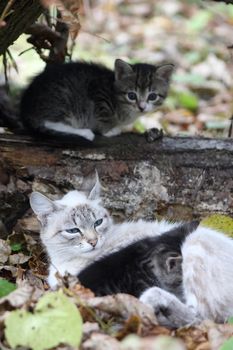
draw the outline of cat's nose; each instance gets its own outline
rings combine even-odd
[[[89,240],[88,243],[93,247],[95,247],[97,243],[98,240],[96,239],[91,239],[93,240]]]
[[[146,106],[146,102],[141,101],[141,103],[140,101],[138,107],[141,112],[143,112],[145,110]]]

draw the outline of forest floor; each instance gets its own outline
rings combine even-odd
[[[215,324],[214,322],[206,321],[197,326],[190,326],[172,330],[158,325],[156,318],[151,309],[132,296],[124,294],[118,294],[113,296],[97,297],[89,290],[79,285],[77,279],[68,277],[63,279],[63,286],[58,293],[50,291],[46,282],[47,270],[46,255],[38,239],[38,223],[32,215],[28,215],[24,218],[19,220],[12,233],[7,239],[0,239],[0,349],[9,350],[20,344],[22,349],[31,348],[37,350],[50,348],[61,349],[77,349],[81,336],[81,344],[79,349],[88,350],[204,350],[231,350],[233,346],[233,325],[230,320],[225,324]],[[61,342],[69,345],[58,346]]]

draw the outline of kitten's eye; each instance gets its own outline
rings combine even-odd
[[[155,101],[156,100],[158,95],[155,93],[150,93],[148,96],[148,101]]]
[[[135,92],[129,92],[127,95],[129,100],[135,101],[136,99],[137,101],[137,96]]]
[[[71,229],[67,229],[66,232],[69,233],[73,234],[77,233],[81,233],[80,229],[78,228],[73,228]]]
[[[97,220],[94,224],[94,228],[101,225],[103,221],[103,219],[101,219]]]

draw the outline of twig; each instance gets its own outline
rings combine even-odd
[[[17,55],[20,56],[29,51],[35,48],[33,47],[35,46],[31,46],[31,47],[22,51]]]
[[[231,138],[232,138],[233,134],[232,132],[233,130],[233,114],[230,119],[230,124],[228,133],[228,137]]]
[[[17,63],[16,62],[14,58],[9,49],[7,49],[6,53],[7,53],[11,61],[14,68],[17,73],[19,72],[18,69]]]
[[[6,90],[9,91],[9,82],[8,78],[7,65],[7,53],[6,51],[3,55],[3,64],[4,70],[5,84]]]
[[[9,15],[8,11],[13,4],[15,0],[9,0],[4,9],[0,17],[0,23],[2,20],[3,22],[5,18]]]

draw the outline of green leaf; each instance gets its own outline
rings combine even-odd
[[[10,245],[11,247],[12,252],[17,252],[22,250],[22,244],[20,243],[14,243]]]
[[[177,99],[179,103],[181,106],[190,110],[196,110],[198,107],[198,98],[193,93],[189,92],[180,92],[178,93],[177,94]]]
[[[200,10],[200,11],[190,18],[188,19],[187,28],[189,30],[193,32],[198,32],[202,30],[206,27],[208,23],[212,18],[213,16],[211,12],[206,10]]]
[[[7,295],[16,289],[16,285],[15,284],[8,281],[4,279],[0,279],[0,297],[3,297]]]
[[[231,317],[228,319],[228,323],[233,324],[233,317]]]
[[[224,342],[222,346],[221,346],[219,350],[232,350],[233,348],[233,337],[230,338]]]
[[[177,74],[175,73],[173,76],[173,80],[180,83],[196,85],[198,86],[202,84],[205,84],[206,80],[204,79],[202,75],[198,74],[191,73]]]
[[[81,341],[82,333],[82,319],[78,309],[69,299],[69,298],[59,291],[60,292],[51,292],[43,296],[38,302],[33,313],[23,310],[12,311],[5,321],[5,334],[7,341],[12,348],[19,346],[28,347],[34,350],[43,350],[55,347],[62,343],[67,344],[74,347],[78,347]]]
[[[201,225],[207,227],[220,231],[232,237],[233,237],[233,220],[231,217],[224,215],[219,214],[216,214],[209,216],[201,220]]]

